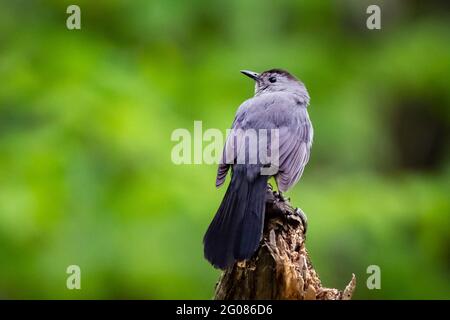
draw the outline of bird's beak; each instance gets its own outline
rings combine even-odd
[[[255,80],[255,81],[259,80],[259,75],[258,73],[246,70],[241,70],[240,72],[249,77]]]

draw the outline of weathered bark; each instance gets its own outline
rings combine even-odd
[[[223,272],[217,284],[214,298],[219,300],[238,299],[265,299],[328,300],[350,300],[356,284],[355,275],[343,291],[323,287],[319,278],[311,263],[305,245],[306,217],[301,210],[292,208],[288,201],[284,199],[276,192],[269,188],[267,192],[266,209],[266,215],[263,238],[260,247],[250,260],[239,262]]]

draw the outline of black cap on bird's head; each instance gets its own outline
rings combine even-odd
[[[287,91],[291,92],[306,91],[306,90],[302,82],[288,72],[284,70],[280,69],[272,69],[259,73],[246,70],[242,70],[240,72],[256,81],[255,90],[255,94],[265,93],[268,92]]]
[[[246,70],[241,70],[241,73],[255,80],[258,80],[265,77],[270,77],[272,76],[276,78],[277,76],[284,77],[291,80],[298,81],[296,78],[287,71],[282,69],[271,69],[261,73],[257,73],[252,71]]]

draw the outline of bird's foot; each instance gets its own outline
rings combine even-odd
[[[303,234],[306,234],[308,225],[307,218],[306,214],[299,208],[296,208],[294,212],[297,216],[298,215],[302,222],[303,226]]]

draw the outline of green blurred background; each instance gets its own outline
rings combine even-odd
[[[193,120],[203,120],[203,128],[229,128],[238,105],[253,94],[253,83],[239,73],[240,68],[261,71],[275,67],[285,68],[303,80],[311,95],[310,115],[316,129],[311,160],[301,181],[289,194],[294,205],[301,207],[309,217],[308,247],[314,265],[325,286],[343,288],[355,272],[358,282],[355,298],[373,299],[420,298],[450,299],[450,158],[449,151],[450,103],[450,33],[449,6],[447,1],[243,1],[239,0],[151,1],[98,1],[0,1],[0,298],[107,298],[184,299],[211,298],[219,273],[203,259],[202,237],[226,189],[215,190],[216,165],[174,165],[171,161],[171,132],[178,127],[193,130]],[[75,3],[81,7],[82,30],[69,31],[66,27],[66,6]],[[382,30],[371,31],[366,28],[366,9],[369,4],[381,5]],[[72,264],[81,266],[81,290],[66,290],[66,267]],[[381,267],[381,290],[366,289],[366,268],[373,263]]]

